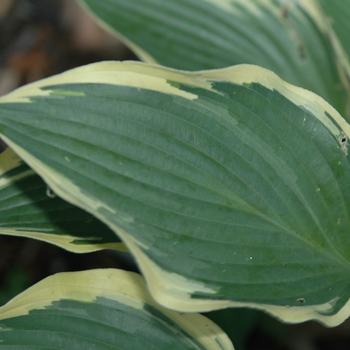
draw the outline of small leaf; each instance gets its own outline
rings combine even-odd
[[[7,149],[0,157],[0,234],[33,238],[48,242],[74,252],[88,252],[107,248],[121,250],[126,250],[124,245],[112,231],[93,216],[57,197],[39,176],[22,161],[11,149]]]
[[[210,320],[199,314],[191,314],[183,315],[164,309],[154,302],[149,294],[141,276],[134,273],[119,270],[104,269],[70,273],[61,273],[47,278],[16,297],[0,309],[0,348],[24,348],[100,349],[133,349],[137,350],[160,349],[188,350],[193,349],[233,350],[233,346],[225,333]]]

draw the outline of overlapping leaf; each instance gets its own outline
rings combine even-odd
[[[53,191],[66,200],[92,213],[115,230],[135,256],[156,300],[166,306],[184,311],[209,310],[222,307],[247,305],[264,309],[291,323],[316,318],[330,325],[338,324],[348,316],[350,257],[348,228],[350,224],[350,169],[348,151],[349,125],[323,100],[310,92],[289,85],[267,70],[254,66],[244,65],[220,70],[186,73],[138,63],[102,63],[74,70],[15,91],[0,100],[0,133],[7,143],[44,178]]]
[[[330,103],[344,116],[346,116],[347,94],[342,84],[341,73],[337,69],[338,64],[328,33],[298,1],[270,0],[185,0],[172,1],[156,0],[80,0],[84,5],[102,25],[118,35],[146,62],[157,62],[163,65],[179,69],[194,70],[220,68],[243,63],[256,64],[271,70],[290,83],[311,90],[324,98]]]
[[[18,296],[0,309],[0,349],[16,348],[75,349],[123,349],[127,350],[168,349],[197,350],[201,349],[226,350],[234,350],[226,334],[208,319],[198,314],[182,315],[166,310],[155,303],[148,293],[141,277],[137,274],[118,270],[102,269],[71,273],[63,273],[47,278]]]
[[[125,248],[116,235],[106,226],[91,215],[57,197],[48,187],[43,180],[20,159],[11,149],[7,149],[0,157],[0,234],[14,235],[34,238],[52,243],[74,252],[87,252],[105,248],[120,249],[124,250]]]

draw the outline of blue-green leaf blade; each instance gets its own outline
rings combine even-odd
[[[76,252],[88,252],[103,249],[126,249],[112,230],[91,215],[56,196],[41,178],[20,158],[11,150],[11,149],[7,149],[0,157],[0,234],[27,237],[42,240],[59,246],[65,249]]]

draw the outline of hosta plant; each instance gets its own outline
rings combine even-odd
[[[0,309],[0,347],[48,348],[193,349],[233,349],[232,344],[220,328],[199,313],[230,307],[250,307],[263,310],[283,321],[292,323],[315,319],[328,326],[337,326],[350,315],[350,169],[348,145],[350,135],[349,108],[348,19],[350,0],[299,0],[177,0],[80,0],[81,5],[103,26],[117,35],[145,62],[104,62],[78,68],[18,89],[0,99],[0,135],[10,148],[0,156],[0,222],[2,234],[23,236],[43,240],[77,253],[106,249],[129,251],[136,259],[141,275],[119,270],[95,270],[53,275],[25,291]]]

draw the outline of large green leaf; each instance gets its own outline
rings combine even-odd
[[[315,318],[330,325],[338,324],[349,316],[350,278],[350,238],[348,231],[350,224],[350,170],[348,150],[349,126],[324,100],[312,93],[288,84],[271,72],[255,66],[243,65],[220,70],[187,73],[139,63],[117,63],[110,62],[87,66],[22,88],[0,99],[0,134],[21,158],[40,174],[57,195],[95,215],[115,230],[135,256],[155,299],[165,306],[184,311],[204,311],[231,306],[249,306],[265,309],[290,323]]]
[[[13,235],[34,238],[55,244],[70,251],[79,252],[88,252],[107,248],[125,250],[125,246],[111,230],[91,215],[59,198],[48,188],[44,181],[19,158],[11,149],[7,149],[0,157],[0,234]]]
[[[243,63],[256,64],[271,70],[290,83],[311,90],[324,98],[345,116],[346,115],[347,95],[342,83],[341,74],[337,70],[337,61],[329,37],[329,32],[322,27],[298,1],[272,0],[179,0],[175,1],[153,0],[79,0],[102,26],[115,33],[146,62],[157,62],[163,65],[179,69],[194,70],[220,68]]]
[[[201,349],[226,350],[233,350],[233,346],[224,332],[207,318],[198,314],[181,315],[175,312],[164,309],[154,302],[148,293],[141,276],[120,270],[104,269],[70,273],[61,273],[47,278],[16,297],[0,309],[0,349],[85,349],[118,349],[123,350],[170,349],[197,350]]]

